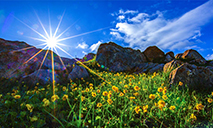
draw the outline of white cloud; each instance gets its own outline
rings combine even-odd
[[[128,10],[124,13],[127,14],[133,14],[138,13],[138,11],[130,10]]]
[[[213,54],[208,54],[206,58],[206,60],[213,60]]]
[[[77,44],[79,45],[75,48],[79,48],[84,49],[88,48],[88,45],[84,42],[81,43],[83,44]]]
[[[149,15],[145,13],[139,13],[137,16],[130,19],[128,19],[128,21],[135,22],[140,22],[144,20],[149,17]]]
[[[120,15],[120,17],[119,15],[117,19],[121,21],[122,20],[126,17],[124,15]]]
[[[85,55],[88,54],[84,51],[81,52]]]
[[[99,45],[103,42],[99,41],[95,44],[93,44],[90,48],[92,53],[93,51],[97,52]]]
[[[124,18],[125,22],[117,22],[116,27],[117,28],[111,29],[110,34],[118,39],[122,39],[125,43],[129,43],[129,47],[138,47],[142,50],[151,45],[155,45],[163,49],[168,49],[172,50],[177,49],[182,49],[188,46],[194,45],[193,41],[199,43],[197,38],[201,37],[201,27],[205,25],[213,19],[213,0],[210,0],[202,5],[186,13],[180,17],[176,19],[169,20],[164,18],[163,14],[159,11],[151,15],[144,13],[139,13],[131,18]],[[120,10],[119,13],[126,13],[122,10]]]
[[[110,14],[113,16],[124,15],[129,14],[133,15],[137,13],[138,13],[138,11],[132,10],[128,10],[124,11],[123,9],[120,9],[118,13],[117,12],[113,13]]]

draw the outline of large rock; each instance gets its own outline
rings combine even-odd
[[[213,72],[209,69],[205,67],[192,65],[190,64],[182,64],[182,65],[173,70],[170,74],[169,77],[170,84],[175,85],[181,82],[185,85],[186,84],[189,89],[205,89],[212,88],[213,84]]]
[[[174,60],[170,62],[169,62],[164,65],[163,70],[165,72],[171,71],[172,69],[176,68],[184,63],[185,62],[183,62],[179,60]]]
[[[23,81],[28,84],[33,85],[37,84],[38,82],[41,86],[42,85],[46,84],[51,83],[53,82],[52,75],[52,69],[39,69],[41,70],[36,70],[36,71],[28,75],[22,77],[21,80],[22,81]],[[59,77],[59,76],[56,72],[55,70],[54,75],[54,77],[55,83],[59,83],[60,82]]]
[[[164,64],[161,64],[149,62],[147,63],[143,63],[136,65],[135,70],[134,68],[134,73],[138,74],[141,73],[151,73],[151,74],[155,72],[159,72],[164,70],[163,69]]]
[[[68,77],[68,79],[75,80],[76,78],[80,79],[81,78],[85,78],[89,77],[89,74],[85,68],[80,66],[76,65],[70,73]]]
[[[165,61],[163,62],[169,62],[175,59],[174,54],[171,50],[170,52],[167,52],[165,56]]]
[[[110,43],[105,43],[100,45],[98,49],[98,51],[96,55],[96,61],[101,65],[103,65],[108,68],[114,71],[131,71],[134,66],[135,68],[135,65],[143,63],[147,61],[143,53],[142,53],[138,50],[134,50],[130,48],[124,48],[112,42],[108,42]]]
[[[182,59],[187,60],[191,63],[205,64],[206,62],[206,61],[196,50],[190,49],[188,50],[186,50],[181,57]]]
[[[156,63],[163,63],[165,58],[164,52],[159,49],[159,48],[155,46],[151,46],[149,47],[143,52],[146,57],[147,57],[148,61]]]

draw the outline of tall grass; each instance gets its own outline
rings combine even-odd
[[[208,122],[207,126],[213,126],[213,101],[212,103],[213,92],[204,90],[201,92],[187,89],[187,85],[177,85],[170,86],[168,79],[170,72],[164,73],[163,72],[151,74],[130,74],[121,72],[119,73],[110,72],[104,69],[94,60],[84,63],[99,75],[99,76],[91,74],[89,79],[78,79],[65,84],[57,84],[55,90],[55,94],[53,97],[53,92],[52,85],[41,85],[38,83],[32,88],[28,88],[29,85],[15,81],[3,78],[1,80],[2,85],[0,99],[0,126],[4,127],[98,127],[121,127],[159,127],[163,128],[172,127],[190,127],[198,125],[202,122]],[[185,86],[185,89],[180,89],[181,86]],[[7,90],[3,88],[7,86]]]

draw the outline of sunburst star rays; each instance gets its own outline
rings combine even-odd
[[[41,44],[46,46],[44,47],[27,60],[24,64],[28,63],[30,60],[34,58],[39,54],[46,48],[48,49],[45,54],[42,61],[40,67],[39,65],[39,70],[40,70],[46,58],[49,51],[50,51],[51,56],[52,74],[53,93],[54,96],[55,92],[55,85],[54,62],[53,50],[58,54],[57,50],[55,49],[57,48],[64,52],[73,58],[73,56],[72,56],[62,48],[59,46],[66,46],[65,44],[59,43],[59,42],[63,41],[77,37],[85,35],[106,29],[111,27],[111,26],[91,31],[76,35],[68,37],[62,38],[60,38],[63,34],[71,28],[78,20],[62,32],[61,33],[57,35],[59,29],[62,22],[63,17],[65,12],[63,12],[63,13],[58,24],[53,34],[52,30],[50,16],[51,15],[47,15],[49,16],[49,34],[40,19],[37,13],[35,12],[37,18],[45,34],[46,35],[44,35],[40,33],[36,30],[25,23],[16,17],[14,16],[15,18],[26,26],[33,31],[42,37],[43,38],[27,37],[38,41],[44,42]],[[78,60],[74,58],[77,61],[87,69],[96,75],[107,83],[111,85],[111,84],[91,69],[82,63]],[[66,69],[66,67],[63,62],[59,55],[58,56],[64,68]],[[37,74],[38,76],[38,73]]]

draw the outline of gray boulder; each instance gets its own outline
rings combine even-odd
[[[108,42],[110,43],[105,43],[100,45],[97,52],[96,57],[96,61],[101,65],[103,65],[108,68],[112,70],[117,72],[126,71],[130,71],[136,66],[134,65],[140,64],[146,62],[147,62],[146,58],[143,53],[140,52],[140,50],[134,50],[131,48],[124,48],[112,42]]]
[[[75,66],[71,72],[69,73],[68,78],[68,79],[75,80],[76,78],[80,79],[81,78],[85,78],[89,77],[89,74],[85,68],[77,65],[75,65]]]
[[[173,70],[170,74],[169,79],[171,85],[175,85],[181,82],[185,85],[186,84],[189,89],[205,89],[212,88],[213,84],[213,72],[209,69],[205,67],[192,65],[193,64],[182,64],[182,65]]]

